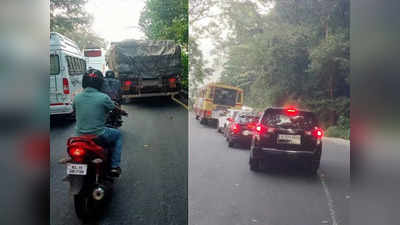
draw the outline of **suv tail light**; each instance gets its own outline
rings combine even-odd
[[[261,134],[269,133],[273,133],[275,130],[275,128],[268,127],[262,124],[258,123],[255,127],[256,132],[260,135]]]
[[[64,94],[70,94],[69,83],[67,78],[63,78],[63,90]]]
[[[324,133],[322,129],[318,127],[315,127],[313,131],[312,130],[312,134],[315,138],[319,139],[323,137]]]
[[[208,110],[206,110],[205,115],[206,113],[206,117],[211,117],[212,112]]]
[[[232,123],[231,127],[231,131],[235,134],[239,133],[240,131],[240,125],[236,123]]]

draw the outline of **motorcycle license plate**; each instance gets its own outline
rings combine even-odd
[[[300,145],[301,143],[301,136],[299,135],[293,135],[279,134],[278,137],[278,144],[291,144]]]
[[[70,175],[86,175],[87,171],[87,165],[85,164],[74,164],[68,163],[67,166],[67,174]]]

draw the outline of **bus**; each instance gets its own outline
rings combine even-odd
[[[219,117],[226,114],[229,109],[234,109],[241,110],[243,103],[243,90],[237,87],[222,84],[218,83],[211,83],[199,89],[193,108],[196,116],[196,119],[200,120],[200,124],[208,124],[211,122],[217,123]]]
[[[86,48],[88,49],[84,49],[84,54],[86,61],[87,69],[93,68],[94,69],[100,70],[103,74],[105,73],[107,68],[106,64],[105,55],[103,49],[99,48]]]

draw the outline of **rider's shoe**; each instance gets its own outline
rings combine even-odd
[[[112,168],[110,172],[111,174],[111,176],[115,177],[119,177],[121,173],[122,172],[120,167],[115,167],[117,168]]]

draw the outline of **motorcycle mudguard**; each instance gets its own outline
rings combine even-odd
[[[84,180],[84,176],[78,175],[70,175],[69,174],[68,179],[70,183],[70,193],[73,195],[79,194],[83,186]]]

